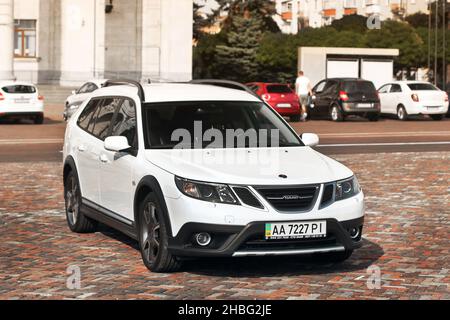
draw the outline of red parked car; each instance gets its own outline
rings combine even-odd
[[[300,105],[298,97],[294,91],[286,84],[272,83],[259,83],[250,83],[246,84],[249,88],[261,97],[276,111],[282,116],[289,117],[292,122],[296,122],[300,121]]]

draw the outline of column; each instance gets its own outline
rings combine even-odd
[[[296,35],[298,32],[298,28],[299,8],[299,4],[298,0],[293,0],[292,3],[292,11],[291,30],[291,34],[292,34]]]
[[[13,0],[0,0],[0,37],[1,41],[0,46],[0,80],[10,80],[14,79],[13,71],[14,57],[14,23],[13,4]]]

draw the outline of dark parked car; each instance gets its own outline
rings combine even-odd
[[[357,115],[365,117],[372,121],[378,121],[380,114],[380,100],[376,88],[372,82],[360,79],[352,78],[331,78],[320,81],[312,90],[314,95],[312,99],[312,103],[309,107],[309,116],[313,118],[327,117],[334,121],[343,121],[347,115]]]

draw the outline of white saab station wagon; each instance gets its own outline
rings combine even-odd
[[[142,84],[127,79],[107,82],[86,101],[68,122],[64,147],[64,182],[67,220],[71,230],[79,233],[94,232],[98,222],[108,225],[139,241],[140,249],[144,263],[152,272],[166,272],[178,270],[183,260],[201,257],[281,256],[286,255],[318,254],[334,262],[345,261],[361,244],[364,219],[364,195],[353,172],[341,164],[310,148],[318,144],[318,137],[313,134],[298,135],[281,116],[245,86],[233,82],[217,80],[199,80],[188,83]]]

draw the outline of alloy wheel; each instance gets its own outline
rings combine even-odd
[[[158,215],[158,210],[156,204],[152,202],[148,202],[145,206],[143,214],[143,220],[141,224],[141,234],[142,248],[144,256],[148,261],[150,263],[154,263],[157,257],[160,250],[161,236],[161,227]]]
[[[337,121],[339,117],[339,111],[337,107],[335,106],[332,108],[331,115],[333,121]]]
[[[72,176],[69,181],[66,193],[66,199],[67,215],[69,219],[69,221],[71,225],[75,225],[76,224],[78,220],[79,210],[79,202],[78,191],[79,193],[78,185],[74,177]]]

